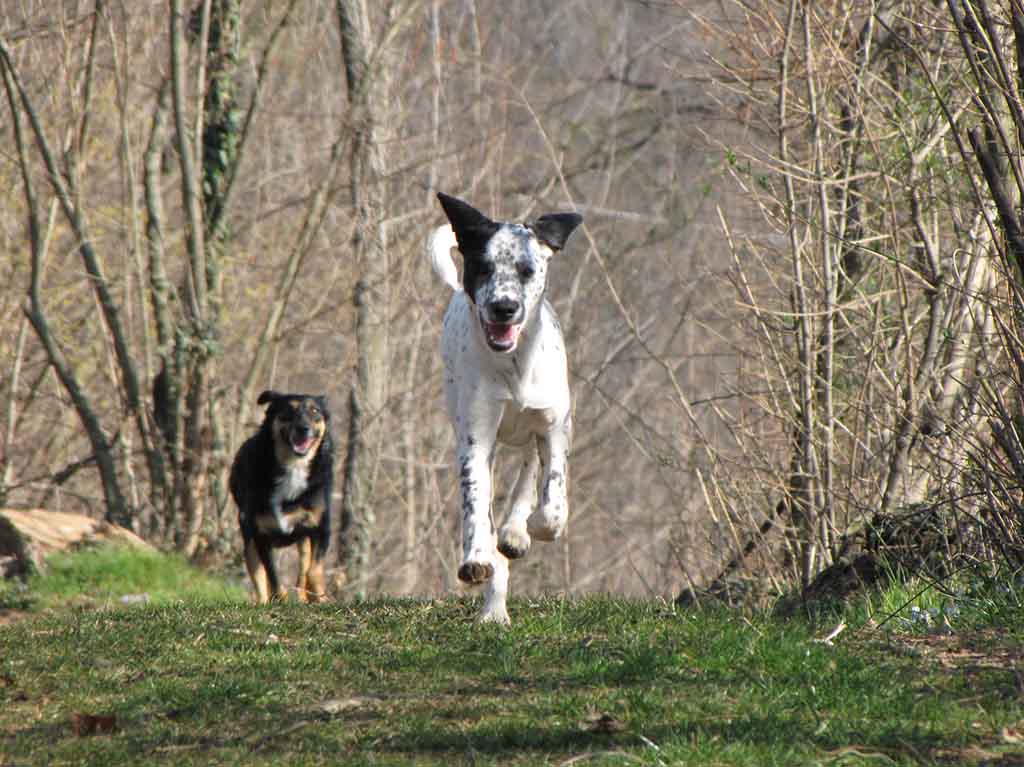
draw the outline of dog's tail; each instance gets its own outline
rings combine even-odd
[[[434,271],[452,290],[458,291],[462,289],[459,282],[457,269],[450,250],[458,245],[453,229],[448,223],[437,228],[430,237],[428,244],[428,251]]]

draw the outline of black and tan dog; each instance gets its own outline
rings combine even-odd
[[[300,601],[321,601],[325,599],[324,559],[330,540],[330,506],[333,472],[333,445],[330,433],[330,414],[325,396],[283,394],[269,390],[259,394],[258,405],[270,403],[259,431],[243,443],[235,458],[230,473],[230,489],[238,508],[246,567],[255,587],[259,603],[286,598],[287,590],[279,583],[272,549],[296,544],[299,552],[297,595]]]

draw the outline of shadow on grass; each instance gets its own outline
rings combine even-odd
[[[914,727],[840,737],[818,732],[816,724],[796,725],[791,718],[767,715],[728,721],[678,721],[632,733],[628,728],[614,733],[594,732],[581,723],[544,727],[536,725],[494,727],[479,731],[435,723],[430,729],[360,743],[362,752],[409,757],[429,755],[446,759],[473,753],[501,760],[528,753],[565,755],[612,750],[639,752],[647,750],[665,752],[694,750],[700,743],[749,749],[753,753],[781,753],[785,751],[810,757],[830,753],[852,746],[868,751],[919,757],[940,750],[964,745],[961,738],[944,738],[934,732],[924,733]]]

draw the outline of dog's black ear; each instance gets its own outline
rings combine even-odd
[[[542,215],[528,226],[539,240],[554,250],[561,250],[571,234],[582,222],[582,216],[575,213],[558,213]]]
[[[259,396],[257,400],[257,405],[262,405],[275,400],[282,396],[277,391],[271,390],[264,390]]]
[[[501,226],[493,221],[467,203],[457,198],[438,192],[437,196],[447,216],[458,241],[459,250],[466,256],[471,256],[481,253],[484,249],[487,242]]]

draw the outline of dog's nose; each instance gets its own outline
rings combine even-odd
[[[514,299],[510,298],[502,298],[494,300],[490,303],[489,307],[491,315],[494,321],[499,322],[511,322],[518,316],[520,309],[520,303]]]

